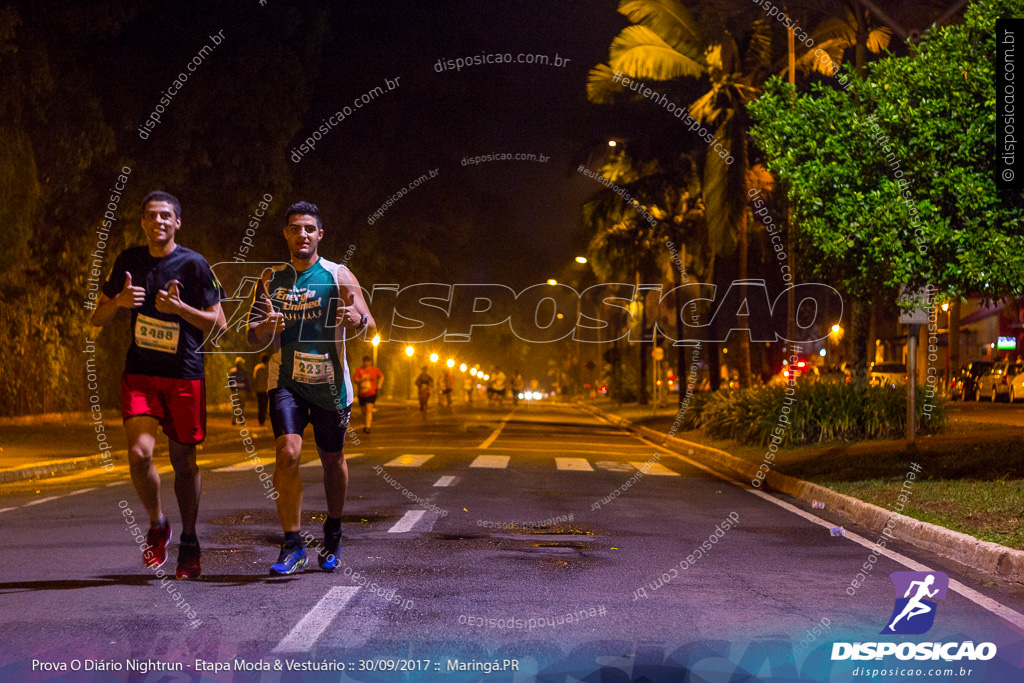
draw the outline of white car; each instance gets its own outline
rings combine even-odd
[[[978,379],[975,391],[975,400],[980,401],[982,397],[990,398],[993,403],[1004,398],[1012,401],[1016,399],[1016,391],[1011,397],[1012,382],[1019,373],[1020,366],[1013,364],[1006,360],[995,362],[988,371]]]
[[[895,387],[906,384],[908,377],[906,365],[904,363],[888,362],[882,362],[872,366],[869,375],[869,382],[871,385]]]
[[[1008,400],[1012,403],[1019,399],[1024,399],[1024,362],[1018,360],[1013,367],[1013,375],[1010,381],[1010,387],[1008,396]]]

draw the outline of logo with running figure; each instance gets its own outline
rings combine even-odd
[[[944,600],[948,589],[949,580],[947,575],[941,572],[922,572],[905,571],[890,573],[896,595],[894,607],[887,626],[879,633],[886,634],[900,634],[913,635],[925,633],[932,627],[937,609],[937,600]]]

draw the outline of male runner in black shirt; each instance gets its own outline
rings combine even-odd
[[[163,514],[160,497],[160,477],[152,456],[159,426],[168,437],[170,461],[175,473],[175,491],[182,519],[182,532],[175,577],[194,580],[200,576],[200,550],[195,528],[202,481],[196,462],[196,445],[205,439],[206,415],[203,355],[199,352],[204,338],[212,331],[223,332],[227,325],[219,302],[226,297],[206,260],[199,254],[175,243],[176,234],[181,225],[181,203],[169,193],[156,191],[143,198],[141,222],[148,246],[127,249],[118,256],[92,316],[93,325],[102,326],[115,317],[121,308],[130,310],[132,321],[132,342],[128,350],[121,392],[122,414],[128,438],[128,452],[132,482],[151,520],[143,563],[154,570],[164,564],[172,530]]]

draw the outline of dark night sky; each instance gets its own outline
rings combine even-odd
[[[266,8],[254,1],[215,6],[213,11],[184,10],[178,5],[150,5],[112,41],[116,48],[107,62],[81,66],[104,78],[105,105],[126,110],[125,121],[142,122],[181,67],[211,35],[222,29],[227,40],[209,57],[170,106],[159,129],[143,144],[130,140],[141,163],[161,164],[177,109],[198,106],[216,121],[224,136],[232,136],[232,116],[261,116],[268,136],[281,134],[275,125],[290,106],[302,119],[301,129],[291,137],[288,148],[296,146],[326,118],[387,78],[400,77],[400,87],[358,110],[332,130],[298,164],[288,161],[293,190],[278,198],[275,209],[304,197],[321,205],[329,227],[342,229],[329,234],[339,259],[349,243],[357,245],[356,273],[367,234],[375,232],[374,249],[400,246],[407,225],[445,212],[458,214],[468,226],[437,248],[448,281],[495,281],[521,288],[558,274],[576,253],[569,239],[577,226],[580,202],[600,187],[572,170],[582,150],[615,134],[607,113],[585,101],[586,71],[607,58],[608,45],[626,20],[615,12],[616,2],[354,2],[300,5],[302,14],[326,13],[328,30],[321,40],[312,31],[292,33],[283,25],[280,0],[268,0]],[[256,112],[234,110],[232,98],[198,100],[196,81],[230,81],[239,71],[261,69],[256,86],[278,91],[273,105]],[[307,73],[316,75],[308,92],[292,84],[271,65],[246,60],[256,46],[320,44],[322,57],[302,64]],[[571,60],[563,67],[516,64],[483,65],[439,73],[433,68],[439,59],[519,52],[555,55]],[[438,169],[438,177],[410,192],[371,227],[365,218],[391,195],[429,169]],[[548,162],[497,161],[475,166],[461,166],[462,157],[506,152],[544,154]],[[267,189],[254,168],[247,192],[254,200]],[[227,231],[243,231],[246,216],[224,217]],[[236,139],[233,144],[260,147],[264,139]],[[407,283],[410,277],[396,272],[388,281]],[[261,245],[269,257],[283,245]]]

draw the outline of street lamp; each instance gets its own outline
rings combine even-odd
[[[439,357],[437,353],[431,353],[429,358],[430,358],[431,363],[435,363],[438,361]]]
[[[575,259],[576,263],[581,264],[586,264],[588,261],[586,257],[584,256],[576,256]]]
[[[454,367],[455,363],[454,359],[449,358],[446,363],[447,367],[452,368]]]
[[[467,365],[464,363],[463,362],[460,366],[460,372],[466,372],[467,368]]]
[[[557,280],[553,279],[548,279],[547,282],[548,285],[553,286],[558,284]]]
[[[373,366],[376,367],[377,365],[378,345],[379,346],[381,339],[379,334],[375,334],[371,341],[372,346]]]

